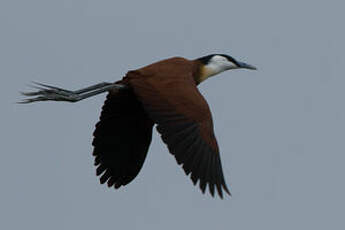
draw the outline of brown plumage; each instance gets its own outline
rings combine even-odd
[[[217,189],[219,197],[223,198],[223,190],[230,194],[225,182],[222,169],[218,146],[213,129],[212,116],[208,104],[198,90],[197,85],[208,78],[226,70],[242,68],[249,69],[257,69],[253,66],[238,61],[230,56],[222,54],[213,54],[193,60],[189,60],[177,57],[164,60],[133,71],[129,71],[123,79],[114,83],[101,83],[75,91],[66,90],[53,86],[37,83],[39,91],[22,93],[26,96],[33,97],[22,101],[21,103],[29,103],[39,101],[62,101],[75,102],[105,92],[109,91],[101,113],[100,120],[96,125],[93,142],[96,169],[96,173],[100,178],[100,182],[116,188],[127,185],[137,176],[144,163],[152,137],[152,129],[155,124],[162,139],[167,146],[170,153],[174,155],[178,163],[195,184],[199,181],[200,189],[205,192],[207,184],[212,197]]]
[[[109,187],[113,185],[117,188],[128,183],[135,178],[143,164],[151,139],[153,124],[157,124],[157,129],[163,140],[167,145],[170,153],[174,155],[178,163],[183,165],[183,168],[187,175],[191,173],[191,178],[195,185],[199,179],[201,189],[204,193],[207,183],[213,196],[215,187],[222,198],[222,188],[230,194],[224,179],[217,142],[214,133],[211,113],[207,103],[197,88],[199,74],[203,66],[200,61],[191,61],[181,58],[171,58],[128,73],[119,83],[129,86],[129,90],[118,91],[109,93],[101,114],[100,120],[96,126],[93,143],[94,147],[95,163],[98,167],[97,174],[105,172],[100,179],[102,184],[108,180]]]

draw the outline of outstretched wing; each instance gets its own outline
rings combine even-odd
[[[127,74],[127,80],[152,120],[157,124],[157,129],[160,134],[162,139],[167,145],[169,150],[175,157],[178,163],[183,165],[183,169],[188,176],[191,172],[191,179],[195,185],[199,179],[199,184],[203,194],[208,183],[211,195],[214,196],[215,186],[221,199],[223,195],[222,188],[230,195],[224,179],[217,142],[214,133],[211,113],[207,103],[197,88],[191,73],[181,71],[179,76],[171,76],[172,72],[164,71],[157,76],[147,76],[139,71],[132,71]]]
[[[127,89],[109,93],[102,109],[100,120],[96,125],[93,143],[94,149],[93,154],[95,157],[95,164],[97,166],[96,174],[101,175],[100,180],[102,184],[107,182],[108,186],[118,188],[127,184],[135,178],[141,169],[147,154],[148,149],[151,142],[153,122],[148,117],[141,104],[136,98],[131,89]]]

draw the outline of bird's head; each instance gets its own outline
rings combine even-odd
[[[201,63],[200,78],[199,82],[201,82],[212,76],[213,76],[227,70],[234,69],[245,69],[256,70],[256,67],[253,66],[243,62],[238,61],[232,57],[228,55],[222,54],[212,54],[196,59]]]

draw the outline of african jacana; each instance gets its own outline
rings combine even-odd
[[[238,61],[230,56],[222,54],[213,54],[193,60],[177,57],[160,61],[139,69],[128,72],[123,79],[114,83],[101,83],[75,91],[71,91],[43,84],[37,83],[39,91],[22,94],[26,96],[38,96],[33,98],[28,98],[20,103],[27,103],[50,100],[74,102],[108,91],[107,97],[102,109],[100,120],[96,125],[93,142],[96,170],[102,184],[106,182],[109,187],[114,186],[116,189],[129,183],[137,176],[144,163],[151,141],[153,125],[157,124],[157,129],[168,148],[170,153],[174,155],[179,165],[180,163],[188,176],[191,172],[191,179],[195,185],[199,179],[199,185],[204,194],[207,183],[212,197],[216,186],[220,198],[224,197],[222,189],[230,194],[224,179],[217,142],[214,134],[212,117],[208,104],[196,86],[211,76],[227,70],[242,68],[256,70],[254,66]]]

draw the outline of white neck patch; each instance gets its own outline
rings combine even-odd
[[[220,55],[216,55],[212,57],[207,65],[205,65],[205,70],[208,74],[207,78],[208,77],[209,77],[217,74],[230,69],[234,69],[238,67],[232,62],[230,61],[225,57]]]

